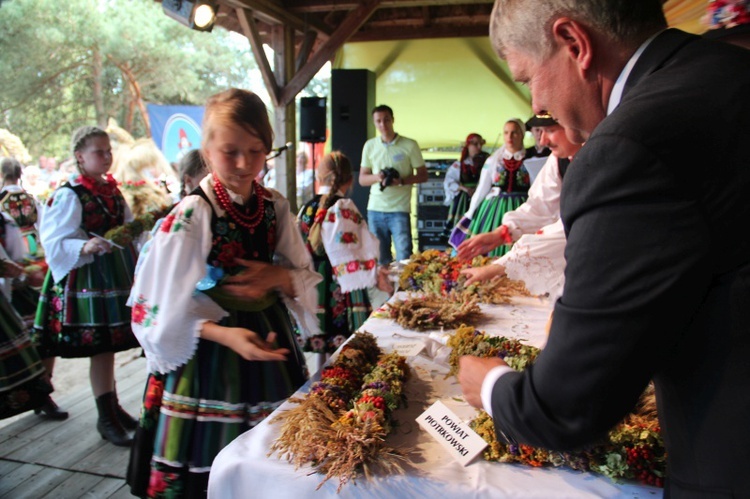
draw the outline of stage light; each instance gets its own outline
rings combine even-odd
[[[212,26],[215,20],[216,16],[216,12],[215,7],[207,4],[198,4],[194,11],[194,22],[195,26],[204,31],[208,26]]]
[[[165,14],[186,26],[194,30],[210,32],[214,25],[218,8],[218,4],[212,1],[190,0],[162,0],[162,6]]]

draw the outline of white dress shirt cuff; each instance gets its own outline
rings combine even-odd
[[[483,381],[481,389],[481,399],[484,410],[492,417],[492,393],[495,384],[500,377],[515,370],[507,366],[497,366],[490,370],[486,375]]]

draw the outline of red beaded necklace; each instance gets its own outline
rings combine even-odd
[[[263,202],[263,188],[256,182],[254,183],[255,189],[255,195],[257,206],[251,215],[246,215],[238,210],[230,198],[226,190],[219,179],[214,172],[213,176],[214,184],[214,190],[219,204],[236,223],[245,228],[249,229],[252,233],[254,230],[264,218],[265,206]]]

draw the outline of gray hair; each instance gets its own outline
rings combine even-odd
[[[495,50],[502,56],[509,47],[520,50],[532,56],[538,61],[543,61],[549,56],[554,45],[550,28],[555,20],[561,17],[568,17],[582,23],[617,44],[635,48],[656,32],[667,27],[661,0],[496,0],[491,17],[490,36]]]

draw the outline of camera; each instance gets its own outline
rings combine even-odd
[[[383,191],[386,187],[391,185],[395,179],[400,178],[400,174],[396,169],[391,167],[387,167],[382,170],[384,176],[380,183],[380,190]]]

